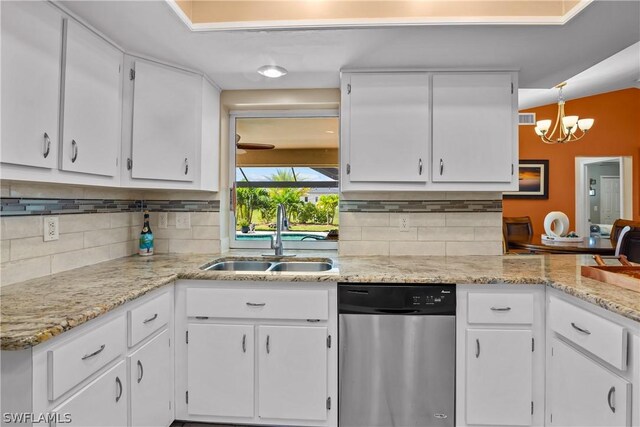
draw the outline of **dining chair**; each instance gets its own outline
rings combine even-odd
[[[507,252],[518,252],[516,251],[512,251],[509,246],[509,242],[517,241],[530,240],[533,235],[532,223],[529,215],[524,217],[503,217],[503,237],[505,248]]]
[[[614,245],[618,242],[622,229],[627,226],[634,227],[640,227],[640,221],[636,221],[624,219],[621,218],[614,221],[610,234],[611,241]]]
[[[640,263],[640,227],[625,226],[620,233],[615,255],[618,256],[624,255],[629,262]]]

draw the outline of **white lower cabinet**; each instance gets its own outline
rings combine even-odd
[[[466,397],[466,420],[468,424],[489,425],[516,425],[527,426],[532,424],[532,377],[533,373],[532,348],[532,330],[507,330],[497,329],[475,330],[469,329],[467,333],[466,360],[467,368]]]
[[[327,349],[328,327],[278,326],[258,326],[259,345],[259,413],[260,418],[273,419],[326,420],[328,415],[327,400]]]
[[[315,426],[337,427],[337,407],[330,402],[337,402],[337,345],[331,345],[337,338],[337,287],[335,283],[317,283],[311,286],[293,282],[240,282],[184,280],[178,282],[176,289],[176,334],[185,338],[176,342],[176,419],[183,421],[234,424]]]
[[[172,404],[173,396],[173,384],[169,375],[172,371],[172,362],[169,330],[166,329],[134,352],[128,358],[130,375],[131,425],[136,427],[149,426],[166,426],[171,424],[173,420]]]
[[[65,414],[69,415],[69,423],[57,423],[62,425],[83,427],[94,426],[114,427],[119,426],[127,427],[126,364],[124,359],[73,395],[59,406],[53,409],[52,412],[59,414],[59,421],[65,420]]]
[[[551,345],[550,374],[547,389],[551,425],[567,427],[574,426],[578,427],[591,426],[607,427],[612,426],[630,426],[630,410],[631,384],[625,380],[557,338],[552,338]]]
[[[189,386],[188,407],[189,414],[199,415],[239,417],[254,418],[254,325],[206,324],[188,324],[189,348],[187,364],[187,381]]]

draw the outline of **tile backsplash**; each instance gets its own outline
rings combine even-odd
[[[130,255],[137,252],[138,240],[143,220],[142,209],[149,209],[151,226],[154,233],[156,253],[220,253],[220,236],[219,201],[214,199],[208,194],[188,192],[150,192],[144,193],[134,190],[88,188],[47,184],[12,183],[3,181],[0,208],[1,232],[0,236],[1,248],[0,277],[2,286],[21,281]],[[57,216],[59,220],[59,239],[47,242],[43,240],[44,216]],[[187,229],[177,229],[175,223],[176,212],[189,212],[191,227]],[[168,214],[167,228],[158,229],[158,216],[161,211]]]
[[[406,196],[400,199],[389,193],[371,195],[366,199],[362,198],[342,200],[340,207],[340,233],[339,254],[346,256],[390,256],[441,256],[502,255],[502,203],[500,193],[441,193],[430,195],[428,199],[418,199],[416,195]],[[402,227],[402,220],[406,221],[406,227]]]

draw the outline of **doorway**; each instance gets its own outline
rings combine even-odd
[[[608,238],[611,226],[616,219],[621,218],[631,219],[632,215],[632,157],[576,157],[576,227],[578,234],[582,236],[597,235]]]

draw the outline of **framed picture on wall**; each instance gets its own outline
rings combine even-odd
[[[518,192],[503,192],[503,198],[508,199],[548,199],[549,181],[549,160],[520,160],[518,176],[519,188]]]

